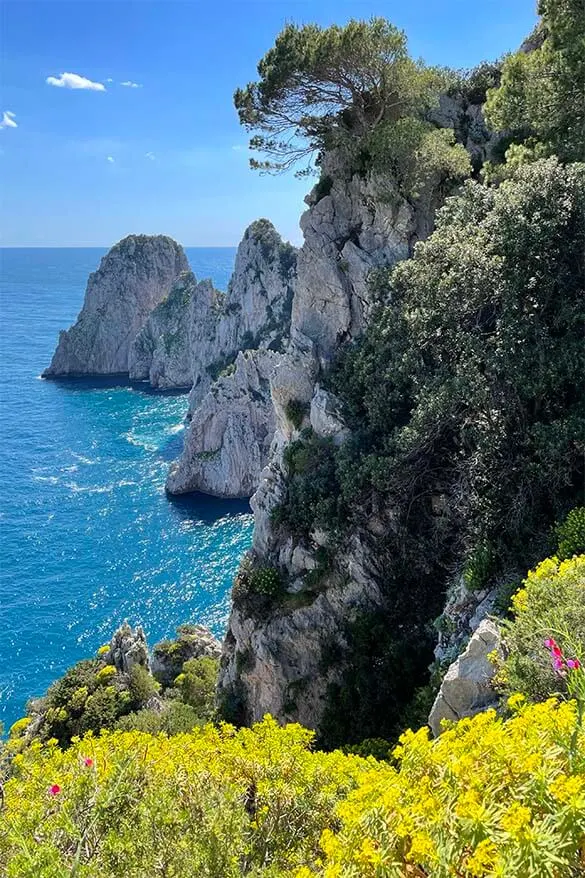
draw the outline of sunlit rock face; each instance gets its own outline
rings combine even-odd
[[[68,331],[61,331],[57,348],[44,377],[128,374],[130,351],[135,338],[145,324],[150,313],[170,292],[179,275],[188,268],[187,258],[181,246],[170,237],[131,235],[118,242],[103,258],[97,271],[90,274],[82,309],[76,322]]]

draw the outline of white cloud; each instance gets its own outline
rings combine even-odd
[[[142,86],[143,85],[129,80],[128,81],[124,81],[119,84],[123,86],[130,88],[141,88]]]
[[[109,77],[104,80],[108,83],[112,83],[114,81],[113,78]]]
[[[154,153],[152,152],[147,152],[144,156],[152,161],[154,161],[156,157]]]
[[[107,156],[107,161],[110,163],[114,163],[115,161],[115,159],[111,156]]]
[[[57,77],[53,76],[48,76],[45,83],[57,87],[72,89],[80,89],[98,91],[105,91],[106,89],[103,83],[99,82],[95,82],[87,78],[74,73],[64,72]]]
[[[18,126],[15,120],[15,114],[10,111],[4,111],[2,115],[2,120],[0,123],[0,128],[17,128]]]

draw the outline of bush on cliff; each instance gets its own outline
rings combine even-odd
[[[539,31],[534,35],[532,52],[521,51],[511,55],[504,61],[500,87],[487,91],[486,118],[495,129],[511,131],[515,143],[524,145],[524,156],[553,153],[566,161],[585,161],[585,13],[582,0],[539,0],[538,11],[542,17]]]
[[[545,560],[529,573],[521,588],[512,598],[514,619],[502,623],[506,650],[506,658],[499,670],[496,678],[500,688],[507,693],[519,692],[533,700],[543,700],[557,692],[566,693],[568,681],[566,669],[562,662],[556,663],[550,653],[551,637],[561,654],[572,662],[576,660],[585,665],[585,554],[562,561],[555,557]]]

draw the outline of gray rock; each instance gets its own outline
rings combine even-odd
[[[340,401],[332,394],[317,387],[311,401],[310,414],[311,425],[316,434],[323,438],[331,438],[336,445],[340,445],[350,433],[342,418]]]
[[[103,258],[97,271],[89,276],[83,307],[75,324],[69,330],[60,332],[58,345],[50,365],[43,373],[44,377],[120,374],[128,374],[130,349],[135,338],[144,325],[152,309],[167,296],[180,273],[189,267],[182,247],[169,237],[132,235],[117,243]]]
[[[487,656],[494,651],[503,657],[500,629],[492,620],[484,619],[478,626],[464,651],[449,668],[443,680],[429,716],[429,724],[435,736],[440,735],[442,719],[457,721],[464,717],[472,716],[497,704],[497,696],[492,686],[492,681],[495,674],[495,667]]]
[[[282,356],[265,349],[238,354],[233,372],[215,382],[194,413],[185,438],[183,454],[171,468],[166,483],[166,490],[172,494],[200,491],[220,497],[249,497],[257,488],[262,471],[266,464],[275,426],[275,416],[271,398],[269,377]]]
[[[108,663],[114,665],[118,673],[129,674],[135,665],[139,665],[149,670],[148,648],[143,629],[140,625],[133,629],[126,622],[115,631],[110,642],[110,651],[106,658]]]

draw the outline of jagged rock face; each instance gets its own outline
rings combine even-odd
[[[137,380],[148,380],[152,386],[162,389],[177,388],[197,388],[194,397],[200,398],[211,383],[210,366],[224,354],[223,348],[231,351],[235,343],[235,329],[228,320],[221,333],[220,326],[225,317],[225,295],[214,288],[212,282],[208,280],[197,282],[192,272],[188,271],[180,276],[168,297],[153,310],[141,332],[137,335],[130,352],[130,377]]]
[[[135,664],[149,669],[149,660],[147,643],[144,632],[140,625],[134,630],[126,623],[114,632],[110,644],[110,650],[107,658],[109,663],[115,666],[118,673],[129,674]]]
[[[249,497],[257,488],[262,470],[266,464],[275,428],[275,415],[270,392],[270,375],[283,356],[266,349],[238,354],[233,372],[214,383],[194,413],[185,440],[183,454],[177,463],[172,466],[167,479],[167,491],[173,494],[200,491],[222,497]]]
[[[171,494],[198,490],[224,497],[247,497],[256,489],[262,469],[266,463],[274,429],[274,418],[268,381],[269,374],[281,359],[272,353],[286,346],[290,331],[291,306],[296,275],[296,249],[282,240],[268,220],[259,220],[248,228],[238,249],[234,271],[226,294],[221,300],[211,295],[202,299],[202,284],[198,285],[190,300],[187,336],[191,359],[190,421],[186,433],[183,453],[169,473],[167,489]],[[238,351],[258,349],[254,356],[236,359],[234,374],[224,375],[212,386],[212,379],[227,368],[232,369]]]
[[[225,310],[236,318],[237,331],[236,336],[238,346],[242,349],[254,349],[275,343],[275,347],[280,347],[282,340],[289,337],[290,318],[297,264],[297,251],[293,246],[283,241],[272,224],[268,220],[260,219],[251,224],[245,232],[237,252],[233,274],[228,287]]]
[[[307,728],[318,729],[327,705],[326,693],[329,685],[341,681],[344,668],[341,664],[325,669],[325,651],[332,643],[343,647],[343,630],[359,615],[378,605],[381,596],[369,576],[362,576],[356,568],[352,577],[332,576],[328,582],[322,582],[318,594],[306,595],[294,608],[278,610],[261,619],[256,618],[243,606],[236,605],[232,610],[229,629],[223,647],[217,700],[228,710],[241,711],[240,718],[249,723],[260,720],[266,712],[284,721],[298,722]],[[293,567],[296,560],[305,574],[304,563],[295,547],[288,559]]]
[[[492,612],[497,593],[497,586],[478,590],[472,590],[467,587],[463,576],[458,576],[454,580],[447,593],[447,597],[442,615],[436,623],[439,630],[437,645],[435,649],[435,659],[443,665],[454,660],[483,620]]]
[[[429,716],[429,724],[435,736],[440,734],[442,720],[456,721],[464,717],[472,716],[497,704],[497,695],[492,686],[492,681],[495,674],[495,665],[489,658],[491,652],[503,657],[501,633],[494,621],[484,619],[478,626],[464,651],[449,668],[445,676]]]
[[[89,276],[83,307],[75,324],[67,331],[61,331],[57,348],[44,377],[121,374],[129,373],[129,349],[153,308],[167,296],[180,273],[188,269],[187,258],[181,246],[167,236],[140,236],[132,235],[119,242],[103,258],[97,271]]]
[[[408,256],[417,231],[417,220],[413,207],[399,195],[391,180],[370,175],[367,179],[347,172],[340,163],[337,154],[328,155],[323,164],[321,180],[308,197],[309,210],[304,213],[301,220],[304,242],[298,257],[298,282],[293,304],[291,334],[295,342],[304,336],[314,343],[316,353],[326,360],[342,342],[362,333],[372,305],[367,279],[372,268],[392,265]],[[324,186],[324,181],[331,181],[331,185]]]
[[[287,443],[295,438],[296,430],[287,417],[287,404],[294,400],[307,407],[311,428],[319,435],[341,444],[349,435],[334,400],[318,386],[319,377],[341,344],[362,334],[376,304],[368,285],[368,275],[374,267],[390,267],[411,254],[414,244],[431,233],[438,201],[432,190],[414,204],[404,199],[391,177],[371,174],[365,178],[346,169],[339,154],[331,153],[323,157],[321,180],[306,199],[310,209],[300,219],[305,242],[299,252],[291,324],[291,346],[271,378],[271,393],[276,415],[276,431],[269,459],[251,503],[255,518],[252,555],[262,564],[277,566],[301,599],[303,591],[303,576],[314,566],[322,535],[313,534],[309,545],[299,545],[273,526],[273,514],[287,492],[283,455]],[[220,673],[219,691],[241,699],[245,716],[252,720],[268,709],[278,717],[291,716],[316,728],[321,720],[329,681],[321,672],[318,658],[327,638],[343,639],[345,602],[325,585],[323,594],[309,606],[264,619],[247,618],[245,606],[232,609]],[[353,545],[336,554],[336,569],[346,571],[349,593],[375,610],[383,605],[379,585],[384,579],[383,571],[374,572],[375,563],[364,563],[364,541],[355,533]],[[297,714],[285,713],[286,691],[299,667],[315,677],[299,696]],[[482,119],[470,110],[468,139],[479,144],[486,136]],[[466,109],[452,102],[441,109],[446,126],[458,123]],[[252,670],[242,671],[248,654],[257,658]],[[371,531],[386,527],[382,521],[372,523]]]

